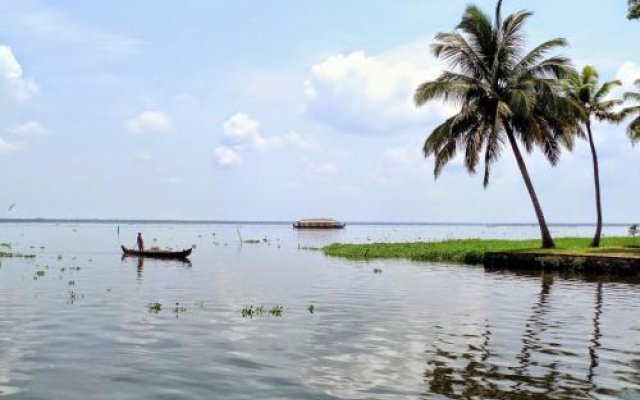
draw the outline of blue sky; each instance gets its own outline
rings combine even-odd
[[[453,29],[468,1],[192,1],[59,1],[3,0],[0,4],[0,171],[5,190],[0,193],[0,217],[64,217],[292,220],[308,216],[331,216],[347,220],[415,221],[528,222],[535,218],[512,156],[506,150],[496,166],[490,186],[484,191],[481,176],[469,176],[457,161],[447,167],[438,182],[433,180],[431,160],[423,160],[420,151],[425,136],[451,109],[438,103],[418,110],[409,101],[416,84],[438,75],[441,66],[427,51],[434,33]],[[604,79],[622,78],[627,85],[640,75],[640,23],[626,21],[626,1],[506,1],[507,11],[526,8],[536,12],[527,29],[531,43],[559,36],[567,38],[571,46],[562,51],[578,65],[594,64]],[[527,158],[544,209],[550,222],[588,222],[594,220],[589,147],[582,141],[574,152],[563,156],[559,166],[551,169],[536,153]],[[601,157],[605,222],[636,222],[640,220],[640,188],[633,183],[640,170],[640,150],[629,145],[622,126],[595,126]],[[476,2],[490,12],[494,1]],[[4,208],[15,202],[16,206],[10,213]]]

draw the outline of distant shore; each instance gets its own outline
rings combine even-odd
[[[295,220],[218,220],[168,219],[138,219],[116,218],[50,218],[0,218],[0,223],[70,223],[89,224],[93,223],[100,224],[208,224],[233,225],[291,225]],[[515,227],[522,226],[526,227],[531,226],[538,226],[537,222],[451,222],[425,221],[421,222],[401,221],[346,221],[347,227],[352,226],[472,226],[498,227],[502,226]],[[557,223],[549,223],[549,227],[574,227],[593,226],[592,222],[561,222]],[[606,227],[629,227],[629,222],[620,222],[602,224]]]

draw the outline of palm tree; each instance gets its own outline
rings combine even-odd
[[[505,141],[509,143],[533,205],[540,228],[543,248],[553,248],[554,244],[518,144],[518,139],[528,152],[539,146],[553,166],[559,158],[561,144],[571,147],[573,136],[571,127],[578,111],[572,103],[560,95],[561,81],[571,70],[568,59],[557,56],[546,58],[548,52],[566,44],[566,40],[559,38],[547,41],[525,52],[523,26],[532,13],[527,11],[519,11],[502,19],[501,12],[502,0],[498,0],[494,21],[475,5],[468,6],[455,32],[437,34],[432,50],[435,56],[448,63],[451,70],[444,71],[436,80],[423,83],[415,90],[414,101],[419,106],[433,100],[451,101],[460,106],[459,111],[433,130],[426,140],[423,149],[424,157],[435,156],[434,174],[437,179],[443,167],[455,156],[458,149],[464,150],[464,163],[469,173],[474,173],[484,151],[484,187],[489,183],[490,165],[498,159]]]
[[[575,70],[569,75],[565,81],[566,87],[566,94],[583,108],[584,118],[583,123],[586,127],[587,135],[592,157],[596,201],[597,221],[596,231],[590,246],[599,248],[602,228],[602,211],[598,159],[592,133],[591,122],[592,118],[601,121],[616,122],[620,121],[620,113],[614,112],[613,108],[623,102],[618,99],[604,100],[612,89],[622,85],[619,80],[605,82],[602,86],[599,86],[599,76],[597,70],[592,66],[585,66],[580,74]]]
[[[624,101],[632,101],[638,104],[623,109],[621,113],[623,118],[630,116],[635,116],[633,120],[630,123],[627,129],[627,134],[631,140],[634,144],[638,141],[640,141],[640,79],[637,79],[634,83],[639,90],[636,92],[628,92],[624,93]]]
[[[628,0],[628,19],[639,19],[640,17],[640,0]]]

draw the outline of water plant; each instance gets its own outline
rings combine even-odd
[[[315,305],[313,304],[309,304],[307,308],[310,313],[313,314],[315,310]]]
[[[158,314],[162,309],[162,305],[159,301],[156,301],[148,303],[147,307],[149,311],[150,312]]]
[[[274,305],[269,311],[270,315],[278,317],[281,317],[284,310],[284,307],[279,305]]]
[[[261,243],[261,240],[257,239],[246,239],[248,240],[244,240],[243,243],[250,244],[257,244]]]
[[[281,317],[284,310],[284,306],[280,305],[275,305],[268,309],[263,305],[258,306],[248,305],[243,308],[241,312],[243,318],[252,318],[254,317],[268,315],[276,317]]]
[[[373,270],[374,274],[382,274],[383,270],[379,268],[376,268]]]
[[[79,294],[75,291],[73,290],[69,290],[68,293],[67,300],[67,304],[74,304],[79,299],[84,298],[84,295],[83,294]]]
[[[401,243],[334,244],[322,248],[326,255],[341,257],[357,260],[365,260],[379,258],[401,258],[419,261],[450,262],[472,264],[483,264],[485,252],[534,251],[541,251],[541,240],[495,240],[473,239],[451,239],[442,241]],[[556,239],[556,250],[543,250],[551,254],[556,253],[584,254],[595,253],[602,254],[609,251],[619,255],[626,254],[630,257],[635,257],[639,255],[630,248],[635,243],[632,237],[602,237],[600,250],[589,247],[590,239],[584,238],[569,237]]]
[[[176,302],[174,307],[173,308],[173,312],[177,314],[180,313],[186,312],[187,310],[187,308],[179,303],[180,302]]]

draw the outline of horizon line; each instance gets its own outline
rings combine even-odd
[[[112,224],[166,224],[170,223],[187,224],[211,224],[228,225],[239,224],[246,225],[250,224],[271,225],[279,225],[292,224],[296,220],[213,220],[205,219],[201,220],[187,219],[138,219],[116,218],[70,218],[31,217],[27,218],[0,218],[0,223],[89,223]],[[537,226],[538,222],[478,222],[458,221],[450,222],[428,221],[344,221],[348,225],[413,225],[418,226],[422,225],[426,226],[430,225],[435,226],[449,225],[466,226],[477,226],[481,225],[492,226]],[[550,226],[589,226],[596,224],[592,222],[556,222],[547,224]],[[626,222],[612,222],[608,223],[604,223],[603,226],[628,226],[632,223]]]

